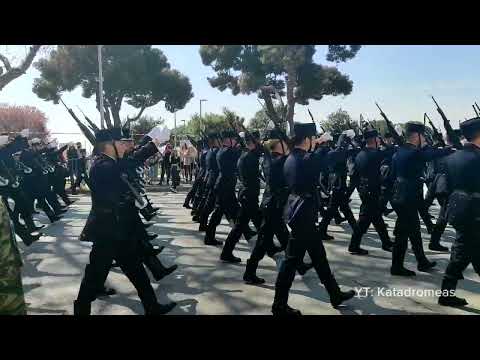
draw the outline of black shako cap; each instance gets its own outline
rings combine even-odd
[[[294,133],[295,137],[299,139],[302,138],[310,137],[318,135],[317,134],[316,125],[313,123],[295,123],[294,126]]]
[[[95,142],[98,143],[112,141],[118,141],[122,139],[122,132],[120,128],[113,128],[111,129],[102,129],[96,132],[95,135]]]
[[[228,138],[236,138],[237,136],[236,132],[235,132],[232,130],[224,130],[226,131],[222,131],[221,136],[223,139]]]
[[[363,131],[363,139],[365,140],[377,137],[378,135],[378,131],[376,129],[370,128],[365,128]]]
[[[277,129],[271,129],[273,130],[268,130],[265,134],[264,140],[268,140],[274,139],[281,140],[285,138],[285,134],[284,134],[280,131]]]
[[[423,123],[415,121],[410,121],[405,124],[405,132],[408,133],[419,133],[424,134],[425,132],[425,127]]]
[[[475,134],[476,133],[480,131],[480,117],[475,117],[460,123],[460,129],[464,137],[468,139],[471,139]]]

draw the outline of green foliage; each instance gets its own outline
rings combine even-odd
[[[102,53],[103,58],[104,96],[104,102],[107,114],[113,117],[114,123],[118,126],[120,122],[119,112],[123,101],[140,110],[138,118],[144,109],[155,105],[163,101],[167,110],[171,112],[184,108],[188,101],[193,97],[192,89],[189,79],[176,70],[172,69],[163,52],[148,45],[110,45],[103,46]],[[84,97],[89,98],[95,95],[98,109],[98,59],[97,46],[91,45],[61,45],[50,53],[49,57],[38,61],[35,66],[40,72],[40,77],[34,80],[33,91],[42,99],[56,103],[63,92],[69,92],[80,86]]]
[[[204,65],[211,66],[216,73],[215,77],[209,78],[210,85],[222,91],[229,88],[235,96],[240,93],[249,94],[258,90],[261,86],[272,85],[283,94],[286,87],[285,75],[292,69],[297,72],[296,85],[296,101],[307,105],[309,99],[320,99],[325,95],[337,95],[341,94],[348,95],[352,89],[352,83],[347,76],[340,73],[336,67],[322,66],[313,62],[313,56],[315,52],[315,45],[201,45],[200,50],[200,55]],[[328,48],[327,60],[337,62],[346,61],[354,57],[360,48],[359,46],[345,46],[335,45]]]
[[[325,130],[332,133],[340,133],[346,130],[351,129],[358,131],[358,123],[354,122],[348,112],[340,108],[336,111],[332,113],[327,116],[327,120],[322,122],[322,125]]]
[[[200,137],[201,132],[207,134],[210,132],[218,132],[226,130],[231,130],[230,126],[226,119],[227,116],[237,117],[236,113],[224,107],[222,114],[208,113],[202,115],[202,120],[198,114],[194,114],[187,122],[185,126],[177,126],[177,133],[179,137],[183,136],[188,135],[196,137]],[[244,119],[239,120],[243,123]]]
[[[165,120],[161,118],[156,119],[150,116],[144,115],[134,122],[131,123],[131,130],[132,134],[139,135],[143,136],[144,135],[148,133],[155,127],[164,124]]]
[[[272,87],[277,90],[280,95],[287,97],[287,111],[284,118],[293,126],[294,107],[296,103],[307,105],[311,99],[320,100],[327,95],[348,95],[352,92],[353,83],[347,75],[343,74],[334,66],[328,66],[314,63],[313,58],[315,51],[315,45],[202,45],[199,52],[204,65],[209,66],[216,72],[215,76],[208,78],[211,86],[221,91],[230,89],[233,95],[246,94],[262,91],[266,87]],[[354,58],[361,46],[329,45],[326,60],[337,63]]]
[[[262,131],[266,129],[270,121],[270,119],[264,109],[260,109],[262,110],[257,111],[253,117],[253,118],[249,120],[247,128],[250,130],[257,130]],[[275,109],[278,113],[280,111],[280,107],[276,105]],[[284,131],[285,129],[286,131],[284,123],[282,127]]]

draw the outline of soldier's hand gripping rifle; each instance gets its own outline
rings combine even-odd
[[[381,108],[380,107],[376,101],[375,103],[380,112],[380,114],[384,119],[386,123],[388,129],[395,141],[398,145],[402,145],[404,142],[404,141],[403,137],[398,134],[393,124],[388,118]]]
[[[67,110],[79,127],[82,132],[92,145],[96,144],[95,143],[95,137],[91,132],[78,118],[75,114],[72,109],[68,108],[61,98],[59,98],[59,100]]]
[[[432,121],[429,117],[427,113],[424,113],[424,120],[427,119],[432,129],[434,138],[440,145],[444,147],[446,145],[445,143],[442,135],[435,126]]]
[[[454,146],[454,147],[459,149],[463,147],[462,145],[459,137],[453,129],[448,119],[445,114],[436,101],[433,96],[431,96],[433,101],[435,104],[437,108],[437,112],[439,113],[442,118],[445,130],[450,141]]]

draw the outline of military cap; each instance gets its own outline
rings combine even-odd
[[[245,134],[245,138],[247,141],[254,140],[259,140],[260,138],[260,132],[256,130]]]
[[[95,133],[95,139],[96,143],[119,140],[121,139],[121,130],[118,128],[114,128],[112,129],[101,129]]]
[[[405,132],[408,133],[419,133],[424,134],[425,132],[425,126],[423,123],[415,121],[410,121],[405,124]]]
[[[207,138],[210,140],[214,140],[219,137],[219,134],[215,132],[211,132],[207,134]]]
[[[460,123],[460,129],[462,133],[467,140],[471,139],[476,133],[480,131],[480,117],[475,117]]]
[[[314,136],[318,135],[317,134],[316,125],[313,123],[295,123],[294,126],[294,133],[296,138],[304,138]]]
[[[363,130],[363,137],[365,140],[377,137],[378,135],[378,131],[375,129],[371,128],[367,128]]]
[[[237,137],[237,134],[232,130],[224,130],[226,131],[222,131],[221,136],[223,138],[233,138]]]
[[[282,132],[277,129],[274,129],[267,131],[265,135],[265,140],[276,139],[281,140],[285,138],[285,136]]]
[[[384,135],[384,138],[392,138],[393,137],[391,133],[390,132],[386,132]]]

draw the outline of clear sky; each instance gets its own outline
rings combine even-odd
[[[354,119],[358,119],[360,113],[369,118],[379,117],[375,102],[376,100],[394,123],[412,120],[423,120],[423,113],[427,112],[436,124],[441,124],[429,95],[433,94],[453,123],[454,128],[458,126],[457,121],[474,115],[472,105],[474,101],[480,102],[480,77],[478,70],[480,55],[480,46],[403,46],[369,45],[362,48],[354,59],[338,66],[341,71],[347,73],[354,82],[353,91],[349,96],[327,97],[320,101],[313,101],[309,107],[317,120],[321,120],[340,107],[349,112]],[[177,125],[182,124],[181,119],[187,120],[195,113],[199,113],[199,99],[208,99],[202,105],[202,112],[221,112],[222,107],[226,106],[249,120],[260,107],[254,95],[243,95],[233,96],[228,90],[221,92],[211,87],[206,78],[213,75],[213,71],[202,64],[198,51],[199,45],[154,45],[165,53],[172,67],[177,69],[189,77],[193,87],[194,97],[183,110],[177,112]],[[80,139],[84,141],[83,137],[72,135],[55,135],[62,132],[79,132],[77,126],[62,106],[41,100],[31,90],[33,81],[40,73],[31,67],[27,73],[4,88],[0,93],[0,103],[35,106],[46,113],[49,120],[48,127],[54,135],[61,142]],[[75,110],[77,105],[92,119],[100,119],[95,106],[94,98],[86,99],[81,96],[81,89],[76,90],[62,97],[67,104]],[[146,109],[145,114],[164,117],[167,121],[167,126],[173,128],[173,115],[165,110],[164,103]],[[295,112],[296,120],[301,122],[310,121],[305,107],[297,105]],[[326,46],[317,46],[315,61],[325,63]],[[124,103],[120,117],[137,114],[137,110]]]

